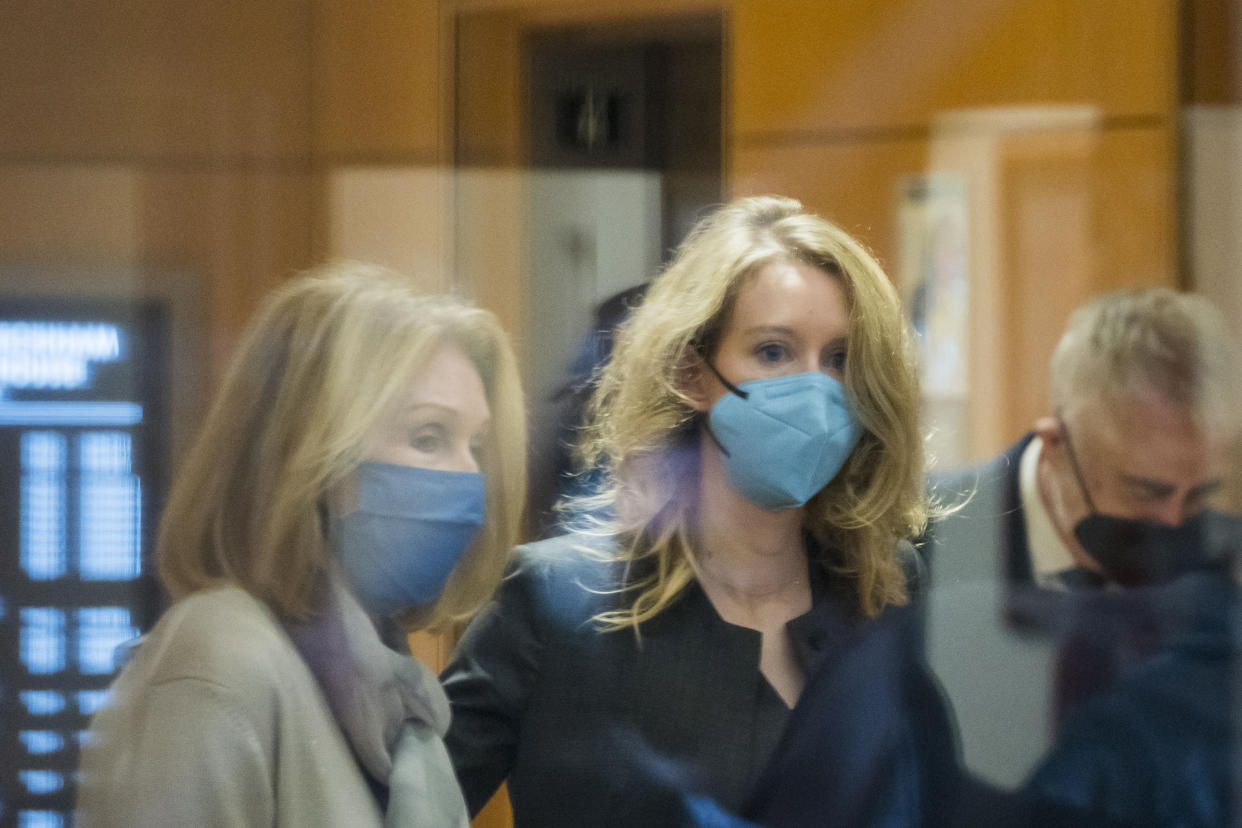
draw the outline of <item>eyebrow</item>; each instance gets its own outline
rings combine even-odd
[[[1154,497],[1161,498],[1166,498],[1175,493],[1177,487],[1165,482],[1149,478],[1122,474],[1121,479],[1123,484],[1134,487],[1143,489]],[[1223,481],[1215,479],[1193,486],[1187,493],[1189,497],[1201,497],[1211,494],[1222,487]]]
[[[1193,497],[1202,497],[1210,495],[1221,489],[1224,485],[1222,479],[1215,479],[1208,481],[1191,488],[1188,494]]]
[[[793,329],[787,326],[773,325],[757,325],[744,330],[742,335],[749,336],[764,334],[770,335],[775,334],[780,334],[794,338],[798,338],[798,333]],[[835,337],[826,344],[826,347],[841,345],[845,344],[848,338],[844,336]]]
[[[1122,483],[1133,489],[1141,489],[1155,498],[1166,498],[1177,490],[1174,484],[1166,483],[1161,480],[1154,480],[1148,477],[1138,477],[1132,474],[1122,474]]]
[[[458,409],[440,403],[427,401],[428,402],[419,402],[406,406],[404,410],[408,413],[416,411],[423,408],[433,408],[438,409],[447,413],[456,414]]]
[[[795,331],[791,328],[786,326],[772,325],[758,325],[747,329],[743,332],[745,335],[766,334],[781,334],[793,337],[797,335]]]
[[[411,415],[417,413],[420,409],[431,408],[455,418],[459,417],[461,413],[458,408],[431,401],[427,401],[413,404],[405,407],[402,411],[407,415]],[[492,421],[490,416],[481,422],[476,434],[485,436],[490,433]]]

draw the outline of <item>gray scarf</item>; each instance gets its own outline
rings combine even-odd
[[[285,624],[288,634],[322,690],[335,719],[364,771],[389,787],[385,825],[407,828],[468,828],[467,810],[442,739],[450,722],[450,705],[434,673],[419,661],[385,647],[368,616],[336,576],[328,576],[321,587],[318,615],[307,623]]]

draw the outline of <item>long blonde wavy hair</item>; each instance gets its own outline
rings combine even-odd
[[[787,198],[766,196],[738,199],[699,223],[680,247],[672,263],[652,283],[643,301],[618,333],[612,358],[598,377],[577,459],[584,469],[602,469],[605,482],[600,492],[568,505],[572,514],[604,516],[580,519],[580,530],[613,538],[612,553],[631,573],[624,590],[634,598],[624,608],[599,614],[596,619],[604,629],[635,628],[667,608],[694,579],[693,515],[697,505],[698,418],[685,389],[687,369],[699,353],[711,357],[721,338],[740,287],[771,262],[797,262],[820,268],[843,283],[850,305],[844,382],[865,432],[838,475],[805,506],[806,529],[832,555],[827,564],[834,578],[848,579],[858,612],[871,617],[888,605],[906,602],[905,578],[897,557],[897,543],[920,534],[927,520],[923,444],[919,423],[920,397],[911,339],[897,294],[877,261],[844,231]]]
[[[515,358],[494,315],[446,296],[416,296],[399,275],[367,265],[344,263],[308,273],[272,293],[249,325],[202,428],[174,484],[162,519],[157,551],[161,581],[173,600],[220,583],[234,583],[268,604],[282,618],[299,621],[315,613],[314,590],[330,562],[323,517],[326,494],[356,471],[362,461],[365,438],[379,419],[388,416],[400,394],[443,344],[458,346],[479,371],[493,417],[490,435],[479,462],[486,479],[486,518],[483,530],[455,569],[437,603],[420,614],[420,623],[431,626],[465,618],[494,592],[519,531],[525,486],[525,418]]]

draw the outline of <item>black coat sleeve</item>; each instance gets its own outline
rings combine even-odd
[[[452,706],[452,722],[445,741],[472,817],[483,807],[510,773],[516,758],[524,713],[539,672],[545,644],[538,618],[539,579],[521,562],[505,580],[493,601],[470,624],[440,678]]]

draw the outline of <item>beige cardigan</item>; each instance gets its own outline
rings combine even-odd
[[[335,718],[327,698],[283,627],[265,605],[237,587],[222,587],[190,596],[174,605],[160,620],[113,685],[110,702],[96,714],[83,749],[78,794],[78,826],[379,826],[385,822],[350,745],[363,756],[368,749]],[[414,763],[418,803],[409,825],[466,825],[465,811],[440,737],[448,723],[448,704],[433,673],[418,662],[385,649],[369,625],[361,630],[355,603],[347,635],[355,652],[359,700],[350,699],[351,708],[365,711],[365,720],[387,719],[371,737],[381,748],[367,765],[380,779],[388,779],[392,755],[418,755]],[[418,731],[397,750],[398,734],[409,733],[412,725]],[[412,809],[388,807],[390,820],[399,810],[408,821]]]

